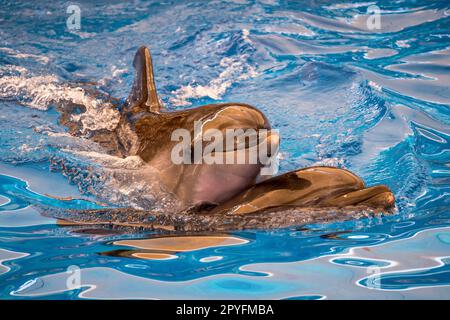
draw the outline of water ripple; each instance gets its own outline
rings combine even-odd
[[[66,30],[66,1],[59,0],[51,4],[10,2],[0,7],[0,78],[0,145],[0,297],[27,299],[142,298],[257,299],[448,298],[450,294],[448,265],[450,180],[449,173],[450,98],[449,93],[449,9],[447,1],[348,1],[339,3],[268,1],[178,1],[105,4],[82,3],[82,29],[72,34]],[[243,240],[237,245],[203,244],[183,250],[178,247],[132,247],[124,244],[153,243],[161,235],[141,232],[130,234],[93,227],[61,226],[57,221],[40,216],[38,208],[96,208],[98,199],[113,205],[154,206],[156,195],[146,196],[150,184],[129,176],[139,170],[140,161],[107,156],[100,146],[85,139],[90,130],[114,128],[118,116],[114,107],[105,102],[112,96],[123,102],[133,81],[132,56],[143,43],[152,49],[159,95],[169,110],[225,101],[247,102],[261,108],[281,134],[281,172],[315,164],[345,167],[361,175],[369,185],[381,183],[393,188],[397,201],[397,213],[392,216],[323,225],[314,224],[279,230],[246,231],[214,236]],[[58,106],[85,105],[72,120],[82,123],[85,136],[72,137],[59,122]],[[376,4],[381,10],[381,29],[367,29],[368,7]],[[67,286],[69,266],[81,269],[81,287]],[[56,172],[62,164],[69,168],[67,178]]]

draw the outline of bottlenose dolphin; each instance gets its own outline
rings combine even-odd
[[[277,207],[300,207],[319,208],[334,207],[339,208],[351,206],[364,206],[375,208],[387,209],[394,205],[394,197],[391,191],[385,186],[377,186],[366,188],[363,181],[356,175],[344,169],[329,167],[309,167],[274,177],[254,185],[236,196],[222,203],[212,210],[210,213],[245,214],[258,212]]]
[[[202,135],[209,129],[215,129],[221,131],[225,136],[228,129],[252,129],[256,132],[262,129],[267,130],[266,140],[257,143],[271,143],[273,150],[277,149],[279,138],[275,133],[271,133],[269,122],[263,113],[250,105],[239,103],[232,103],[212,104],[191,109],[179,111],[169,112],[164,109],[158,97],[154,80],[152,60],[149,49],[142,46],[137,52],[134,59],[135,77],[133,85],[122,112],[121,120],[116,131],[122,156],[138,155],[158,172],[159,178],[168,192],[174,193],[182,203],[188,205],[193,205],[201,203],[220,203],[234,196],[254,184],[264,164],[260,162],[252,164],[222,164],[188,163],[174,164],[172,157],[172,152],[177,142],[172,140],[172,135],[175,130],[184,129],[191,133],[194,141],[194,125],[196,121],[202,123]],[[223,150],[225,158],[227,152],[237,152],[248,153],[252,151],[252,145],[247,145],[238,150]]]
[[[217,222],[222,221],[238,228],[240,221],[254,221],[253,215],[259,213],[276,212],[288,208],[290,214],[283,219],[271,215],[272,227],[277,224],[285,226],[288,222],[305,221],[305,209],[316,212],[325,212],[323,208],[337,209],[342,208],[365,208],[386,210],[394,206],[394,197],[391,191],[385,186],[366,187],[363,181],[356,175],[344,169],[328,167],[317,167],[305,168],[262,180],[260,174],[261,170],[267,163],[258,162],[241,164],[173,163],[173,150],[178,141],[173,141],[173,132],[178,129],[184,129],[191,134],[190,148],[196,144],[195,123],[200,121],[202,135],[208,128],[224,132],[229,129],[251,129],[257,132],[268,131],[264,139],[255,141],[257,146],[270,144],[268,156],[273,156],[279,145],[279,137],[271,128],[269,121],[261,111],[250,105],[239,103],[211,104],[195,108],[172,112],[165,110],[157,94],[150,51],[145,47],[140,47],[134,58],[135,77],[131,91],[121,111],[121,118],[112,138],[115,148],[115,153],[123,157],[130,156],[138,156],[157,172],[157,177],[152,178],[160,180],[164,189],[175,196],[180,202],[181,210],[169,219],[167,214],[157,214],[162,224],[176,224],[186,213],[197,226],[204,222],[210,227],[220,229]],[[237,148],[224,149],[222,154],[225,158],[228,152],[248,154],[253,151],[254,145],[249,143]],[[132,209],[116,211],[115,217],[138,216],[137,220],[141,221],[142,214]],[[291,209],[301,209],[301,217]],[[247,215],[252,217],[240,219],[235,217]],[[198,214],[199,218],[192,218],[192,214]],[[77,220],[86,221],[85,217]],[[227,216],[225,220],[218,217]]]

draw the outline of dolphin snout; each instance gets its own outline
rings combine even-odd
[[[363,188],[359,190],[351,192],[345,194],[330,200],[327,203],[330,205],[334,205],[340,207],[356,205],[364,205],[369,207],[378,208],[385,208],[387,209],[393,207],[395,203],[395,198],[393,194],[390,189],[383,185],[373,186],[374,187]]]

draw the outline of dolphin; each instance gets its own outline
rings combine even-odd
[[[243,192],[214,208],[210,213],[235,214],[243,214],[254,213],[277,207],[336,208],[355,206],[364,206],[375,208],[388,209],[394,205],[394,197],[392,193],[387,187],[382,185],[366,188],[364,182],[359,177],[347,170],[333,167],[309,167],[274,177],[254,185]]]
[[[251,129],[258,133],[265,132],[262,138],[252,142],[224,147],[221,151],[214,151],[215,155],[225,158],[230,154],[249,156],[258,146],[267,145],[267,156],[272,159],[278,151],[280,138],[270,125],[269,121],[261,111],[251,105],[240,103],[226,103],[212,104],[179,111],[169,111],[164,108],[157,94],[150,50],[144,46],[138,49],[133,61],[135,76],[131,91],[121,111],[121,117],[113,136],[110,140],[114,142],[115,153],[123,157],[132,156],[139,156],[158,176],[148,175],[150,179],[158,179],[164,191],[174,195],[180,203],[180,212],[174,212],[171,218],[165,213],[154,213],[162,225],[189,224],[192,230],[201,230],[211,228],[219,230],[222,222],[232,228],[250,227],[252,224],[261,227],[261,223],[255,223],[255,214],[270,214],[270,226],[285,226],[292,222],[309,221],[307,216],[309,211],[318,219],[318,214],[327,219],[331,216],[329,211],[340,212],[346,208],[350,211],[369,209],[387,211],[395,205],[395,197],[388,187],[382,185],[366,187],[363,180],[348,170],[330,167],[313,167],[296,170],[266,179],[260,175],[267,162],[260,162],[239,164],[192,162],[176,164],[173,160],[173,151],[179,141],[173,140],[173,134],[176,130],[183,129],[189,133],[188,149],[192,151],[198,141],[195,123],[201,123],[200,132],[202,136],[209,128],[225,134],[227,130]],[[101,211],[90,211],[87,216],[107,211],[109,216],[128,221],[138,220],[145,225],[145,214],[132,209],[111,210],[106,209]],[[85,222],[89,217],[76,215],[76,220]],[[283,214],[284,209],[289,214],[280,218],[277,214]],[[233,137],[238,140],[243,137],[238,136]],[[205,145],[204,141],[200,140],[200,144]]]
[[[116,131],[122,156],[139,156],[150,166],[157,171],[158,177],[167,191],[175,195],[184,205],[194,205],[204,203],[220,203],[238,194],[255,183],[259,179],[260,171],[265,164],[261,162],[240,164],[174,163],[172,156],[172,152],[178,141],[173,141],[172,135],[175,130],[184,129],[191,134],[192,140],[190,144],[195,145],[194,128],[195,122],[201,123],[201,135],[211,129],[219,130],[225,136],[227,130],[245,130],[252,129],[256,134],[261,130],[266,130],[265,140],[256,142],[257,145],[270,144],[269,156],[272,149],[274,154],[278,150],[279,136],[272,131],[268,120],[262,112],[250,105],[239,103],[231,103],[211,104],[186,110],[170,112],[164,109],[157,95],[150,52],[148,48],[142,46],[137,52],[134,59],[135,77],[133,85],[122,112],[122,116]],[[228,153],[242,153],[247,156],[257,146],[249,143],[236,150],[235,146],[229,150],[224,147],[221,157],[226,158]]]

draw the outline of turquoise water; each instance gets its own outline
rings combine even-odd
[[[243,1],[181,1],[120,3],[115,1],[78,2],[81,12],[80,29],[70,31],[66,24],[68,3],[56,0],[51,4],[17,1],[1,1],[0,12],[0,251],[0,298],[5,299],[88,299],[92,298],[207,299],[387,299],[450,299],[450,226],[449,199],[450,70],[448,1],[351,2],[331,3],[316,1]],[[384,183],[396,193],[397,210],[394,216],[278,230],[232,232],[228,235],[241,240],[232,245],[220,244],[182,251],[149,250],[170,255],[163,260],[127,254],[136,249],[117,241],[133,238],[153,238],[155,234],[107,232],[60,225],[46,213],[63,208],[81,209],[114,206],[148,207],[155,205],[139,177],[128,178],[139,163],[107,156],[102,149],[87,139],[91,130],[108,129],[117,118],[106,97],[126,98],[133,79],[132,58],[139,45],[147,45],[152,51],[159,95],[170,111],[213,102],[240,101],[262,109],[281,136],[280,172],[312,165],[330,165],[348,168],[363,177],[368,185]],[[84,105],[78,112],[83,131],[81,137],[72,137],[58,122],[57,106]],[[367,28],[367,7],[376,4],[381,10],[380,29]],[[67,283],[75,273],[79,269],[79,286],[73,287]],[[71,170],[61,174],[61,162]]]

